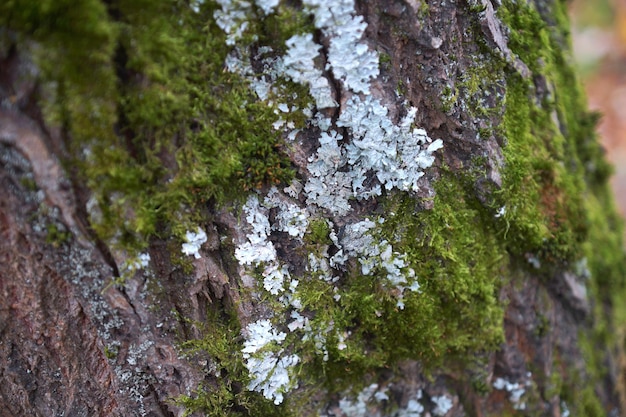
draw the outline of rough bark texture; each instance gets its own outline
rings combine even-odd
[[[263,287],[263,273],[234,256],[253,232],[239,200],[208,198],[199,208],[206,237],[198,259],[180,256],[181,239],[173,233],[147,234],[149,266],[111,284],[131,256],[91,228],[87,205],[97,184],[72,163],[77,139],[66,125],[44,115],[47,102],[59,98],[46,95],[47,74],[38,68],[38,30],[19,24],[16,11],[3,21],[0,63],[0,336],[0,416],[115,416],[244,415],[494,416],[499,415],[565,416],[619,415],[621,326],[615,322],[615,304],[623,296],[620,227],[607,196],[601,153],[586,122],[588,118],[567,57],[569,46],[562,4],[539,0],[529,4],[450,1],[432,2],[358,1],[352,14],[368,23],[361,41],[380,55],[380,75],[370,81],[372,95],[387,107],[390,120],[398,124],[412,105],[418,109],[413,123],[445,144],[414,190],[391,190],[373,198],[350,198],[348,212],[335,213],[303,196],[280,192],[278,199],[307,209],[312,218],[330,220],[340,241],[357,220],[387,216],[392,208],[411,207],[407,218],[443,210],[447,220],[470,208],[474,214],[461,223],[429,227],[426,219],[415,223],[432,234],[410,236],[432,249],[437,234],[450,235],[474,222],[480,233],[448,243],[472,246],[479,235],[500,251],[490,260],[477,253],[467,266],[473,271],[485,266],[492,290],[441,289],[438,283],[453,273],[454,256],[434,252],[445,275],[431,277],[414,265],[423,292],[406,296],[407,314],[386,297],[372,313],[383,318],[374,325],[356,312],[346,329],[359,336],[364,355],[351,357],[339,347],[330,348],[330,363],[293,342],[280,353],[296,352],[308,376],[289,371],[296,382],[284,388],[286,401],[278,405],[247,388],[249,380],[240,355],[250,324],[284,314],[281,330],[286,330],[290,310],[279,310]],[[466,314],[473,303],[485,310],[494,307],[483,299],[494,297],[502,311],[492,333],[493,317],[476,313],[484,322],[476,324],[454,318],[450,329],[476,326],[476,332],[455,342],[455,333],[437,332],[438,345],[423,348],[392,340],[380,327],[398,323],[417,328],[419,318],[401,318],[412,311],[411,297],[425,297],[447,314]],[[308,253],[315,250],[338,252],[326,235],[323,244],[309,237],[299,241],[279,227],[279,204],[264,211],[274,228],[268,238],[291,275],[303,281],[309,272]],[[287,146],[274,149],[286,154],[301,185],[314,176],[307,167],[318,151],[321,127],[308,122]],[[321,110],[335,124],[357,95],[332,69],[317,64],[339,106]],[[125,65],[132,47],[120,44],[112,56],[120,91],[150,85],[149,76]],[[138,153],[132,123],[120,105],[117,125],[111,126],[131,155]],[[156,181],[166,182],[176,175],[175,144],[184,140],[172,133],[172,148],[162,147],[158,158],[169,171]],[[355,257],[337,269],[343,289],[366,277]],[[313,39],[322,47],[318,61],[328,62],[333,33],[317,28]],[[541,148],[529,142],[528,164],[507,153],[520,151],[528,137],[516,123],[531,127],[529,134],[540,138]],[[256,190],[261,199],[268,195],[273,174],[263,174]],[[399,350],[386,356],[369,344],[399,344]],[[399,240],[392,244],[420,260],[413,244]],[[258,54],[250,62],[256,77],[267,69]],[[106,2],[111,20],[125,21],[114,2]],[[442,182],[463,178],[444,198]],[[312,322],[321,314],[311,304],[302,313]],[[352,128],[340,127],[344,144],[354,140]],[[245,194],[241,181],[228,184],[236,193]],[[539,215],[527,208],[529,199],[536,199]],[[368,293],[353,305],[366,307]],[[525,171],[516,184],[515,166]],[[517,22],[515,13],[533,16]],[[367,186],[379,181],[370,172]],[[514,105],[532,110],[515,113]],[[279,7],[302,8],[299,2]],[[397,236],[408,233],[396,224]],[[554,157],[540,160],[545,150]]]

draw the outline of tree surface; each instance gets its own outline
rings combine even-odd
[[[619,416],[623,391],[624,267],[621,226],[607,184],[611,172],[594,132],[597,115],[588,112],[572,63],[566,3],[559,0],[448,0],[218,1],[187,0],[11,0],[0,3],[0,416],[568,416]]]

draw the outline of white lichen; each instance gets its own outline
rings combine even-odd
[[[308,214],[305,208],[301,208],[295,204],[289,202],[287,198],[281,196],[277,189],[273,187],[268,194],[264,201],[264,205],[270,208],[277,208],[276,222],[271,229],[287,233],[293,237],[303,238],[308,228]]]
[[[265,15],[272,13],[279,3],[279,0],[255,0],[255,4],[262,10]]]
[[[407,402],[407,407],[398,411],[393,417],[421,417],[424,410],[423,405],[416,399],[412,399]],[[421,389],[419,392],[419,397],[421,397]]]
[[[233,47],[243,36],[249,25],[249,17],[251,13],[252,6],[249,2],[245,1],[217,0],[217,3],[222,7],[214,11],[214,18],[216,23],[227,35],[226,44]]]
[[[280,404],[284,399],[284,393],[293,387],[289,374],[291,368],[298,364],[300,358],[294,354],[282,355],[284,350],[276,351],[267,348],[272,344],[278,346],[285,340],[286,334],[275,329],[269,320],[259,320],[248,325],[244,331],[246,339],[242,351],[246,366],[251,378],[247,388],[253,391],[261,392],[265,398],[273,400],[276,405]]]
[[[262,271],[263,279],[263,286],[266,291],[273,295],[277,295],[284,291],[284,283],[289,280],[289,276],[288,267],[285,265],[281,266],[277,263],[271,263]]]
[[[149,253],[139,253],[139,254],[125,261],[122,270],[124,274],[131,274],[137,270],[144,269],[148,267],[151,259]]]
[[[282,357],[278,357],[272,353],[266,353],[260,358],[253,357],[248,360],[246,364],[252,379],[246,388],[252,391],[262,392],[264,397],[271,400],[277,405],[281,404],[284,399],[284,393],[289,391],[292,388],[289,374],[289,370],[299,363],[299,357],[296,355],[290,355]]]
[[[335,77],[343,82],[346,89],[359,93],[369,94],[369,84],[371,79],[375,79],[379,73],[378,57],[376,52],[370,50],[367,44],[361,41],[367,25],[362,16],[355,15],[354,0],[342,0],[330,2],[319,0],[307,0],[303,3],[313,12],[315,19],[315,26],[323,32],[330,40],[330,44],[328,52],[328,65]]]
[[[525,394],[526,390],[525,387],[529,383],[525,384],[517,382],[510,382],[504,378],[498,377],[493,383],[493,387],[498,390],[504,390],[508,392],[509,396],[509,400],[512,404],[514,409],[518,410],[522,410],[526,408],[526,403],[521,401],[521,397]]]
[[[207,236],[204,230],[198,227],[197,232],[186,231],[185,237],[186,243],[182,243],[182,250],[183,254],[189,256],[193,255],[196,259],[202,258],[199,252],[200,247],[207,241]]]
[[[263,280],[263,286],[271,295],[277,295],[284,290],[284,283],[289,280],[288,266],[280,263],[277,258],[276,251],[272,242],[268,240],[272,228],[266,213],[267,209],[261,206],[256,196],[250,196],[243,208],[246,215],[246,220],[252,231],[246,235],[246,241],[239,245],[235,250],[235,257],[241,265],[258,267],[262,265],[265,266],[262,272]],[[292,224],[287,230],[291,231]]]
[[[395,125],[387,116],[388,110],[377,100],[368,95],[364,98],[352,96],[343,108],[337,121],[337,126],[347,128],[352,140],[344,145],[339,143],[345,139],[332,129],[322,133],[319,139],[320,145],[315,155],[309,159],[308,171],[311,175],[305,186],[308,204],[316,204],[335,214],[344,215],[350,211],[349,199],[367,199],[382,194],[381,184],[386,190],[397,189],[405,191],[419,191],[418,182],[424,174],[423,170],[431,166],[434,161],[434,153],[442,147],[444,143],[439,139],[433,142],[423,129],[410,128],[416,114],[412,109],[399,125]],[[373,175],[378,182],[368,181]]]
[[[192,10],[196,13],[199,13],[200,11],[200,7],[204,2],[204,0],[192,0],[189,5]]]
[[[453,403],[451,399],[445,395],[440,396],[432,397],[432,400],[435,405],[435,409],[433,411],[434,414],[438,416],[444,416],[452,409]]]
[[[379,390],[379,384],[371,384],[359,393],[356,399],[352,399],[345,397],[339,401],[339,407],[344,416],[349,417],[362,417],[378,415],[378,413],[374,414],[374,412],[370,410],[370,405],[374,405],[388,399],[389,398],[386,392],[386,388],[382,390]]]
[[[286,41],[288,49],[286,54],[283,59],[284,71],[284,75],[298,83],[309,86],[310,93],[314,100],[318,109],[336,107],[337,103],[332,98],[333,94],[328,79],[323,76],[321,69],[317,69],[315,65],[315,60],[319,55],[318,51],[321,49],[321,45],[316,44],[313,40],[313,34],[309,33],[304,35],[296,35]]]
[[[246,220],[253,230],[246,236],[247,241],[237,247],[235,251],[235,256],[240,264],[256,266],[264,262],[271,262],[276,260],[276,252],[272,242],[268,241],[268,237],[271,231],[271,227],[267,216],[262,210],[257,197],[253,195],[249,197],[243,209],[246,214]]]
[[[246,340],[244,343],[244,347],[242,351],[246,359],[273,341],[279,344],[285,339],[286,335],[285,333],[276,331],[269,320],[263,319],[252,323],[247,326],[245,331],[246,335]]]

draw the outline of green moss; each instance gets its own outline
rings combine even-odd
[[[469,3],[469,8],[470,12],[478,14],[483,12],[486,10],[487,6],[480,2],[473,2],[474,4]]]
[[[57,248],[70,240],[72,235],[71,232],[64,227],[53,222],[47,223],[46,234],[46,243],[50,244],[54,247]]]
[[[287,341],[301,357],[303,366],[300,376],[314,375],[326,385],[331,393],[350,388],[359,391],[378,372],[393,367],[403,359],[419,359],[427,372],[451,361],[469,359],[475,352],[495,349],[503,339],[502,328],[503,310],[498,300],[498,289],[507,273],[507,257],[503,246],[498,243],[491,219],[484,217],[479,203],[453,175],[447,175],[437,183],[436,210],[417,210],[413,197],[403,194],[390,196],[385,204],[386,217],[383,225],[374,235],[376,240],[391,242],[395,253],[405,253],[407,262],[415,271],[420,287],[419,293],[405,290],[403,294],[404,309],[397,308],[398,290],[385,284],[386,272],[382,267],[370,275],[362,275],[360,266],[353,265],[336,294],[332,284],[313,276],[300,278],[296,293],[309,317],[312,329],[334,328],[337,332],[324,332],[327,360],[314,339],[304,340],[297,333],[289,334]],[[320,242],[324,242],[329,231],[320,222],[311,224]],[[340,335],[345,337],[343,350],[337,347]]]
[[[379,53],[379,61],[381,65],[388,64],[392,63],[391,62],[391,58],[389,54],[380,52],[382,53]]]
[[[545,97],[539,102],[533,101],[538,92],[536,84],[513,71],[509,71],[504,104],[506,110],[500,132],[508,140],[504,152],[506,163],[502,193],[496,203],[506,207],[507,238],[510,250],[519,254],[529,252],[549,261],[580,259],[583,255],[582,243],[588,238],[589,220],[586,215],[584,201],[588,188],[605,183],[609,170],[606,164],[600,157],[592,126],[594,118],[586,113],[585,102],[572,69],[565,56],[564,46],[568,45],[566,29],[548,26],[532,6],[506,2],[497,13],[510,29],[509,47],[534,73],[545,80]],[[555,15],[559,16],[559,6],[555,5]]]
[[[584,183],[581,177],[569,171],[563,160],[567,159],[563,149],[564,138],[551,122],[549,112],[530,104],[529,87],[521,78],[513,76],[508,83],[506,99],[506,115],[502,126],[508,142],[504,150],[506,166],[500,203],[507,208],[504,219],[510,229],[507,234],[511,249],[518,253],[528,252],[538,254],[543,258],[556,259],[573,259],[581,256],[581,244],[586,238],[587,227],[582,199]]]
[[[441,100],[442,111],[447,114],[452,110],[457,101],[458,97],[458,94],[455,90],[454,94],[451,86],[446,86],[442,92],[442,94],[440,98]]]
[[[587,284],[591,299],[595,301],[591,318],[593,330],[579,334],[588,373],[564,382],[562,392],[574,415],[606,415],[592,388],[603,379],[607,371],[602,365],[605,361],[606,346],[615,346],[612,328],[615,322],[606,312],[613,310],[619,313],[624,297],[624,256],[621,237],[622,225],[616,214],[607,184],[611,169],[604,159],[594,131],[597,115],[586,111],[586,101],[567,53],[570,41],[565,6],[559,2],[550,4],[547,11],[552,17],[552,24],[547,24],[532,6],[506,1],[497,13],[510,29],[509,46],[528,66],[534,74],[534,82],[513,72],[507,79],[506,110],[501,130],[508,143],[504,150],[506,161],[503,190],[498,203],[515,202],[514,206],[508,205],[506,214],[508,251],[519,255],[529,252],[561,269],[567,264],[573,271],[578,260],[585,259],[590,271],[583,266],[576,273],[585,278],[591,277]],[[535,102],[531,101],[542,89],[545,97]],[[584,386],[583,395],[575,395]]]
[[[116,359],[119,352],[119,348],[117,346],[113,346],[109,347],[110,346],[105,346],[104,353],[107,359],[111,360],[115,360]]]
[[[396,84],[396,89],[395,91],[397,96],[406,96],[407,92],[407,88],[404,82],[400,79],[399,78]]]
[[[197,221],[205,205],[241,197],[236,190],[257,188],[291,180],[293,173],[280,136],[271,126],[278,118],[272,107],[257,101],[242,78],[222,70],[226,54],[225,35],[212,19],[215,2],[204,2],[197,14],[183,1],[173,0],[158,2],[136,0],[131,2],[87,0],[78,2],[4,2],[0,8],[2,25],[15,32],[19,42],[35,41],[41,45],[33,52],[43,72],[45,94],[41,98],[48,122],[62,128],[68,138],[67,145],[74,158],[69,166],[79,168],[77,173],[93,191],[101,213],[93,227],[103,239],[121,248],[135,250],[145,246],[150,237],[180,236]],[[255,19],[255,29],[267,36],[266,42],[280,51],[288,37],[311,26],[310,18],[292,7],[281,5],[278,11],[265,19]],[[291,103],[304,106],[310,99],[303,88],[285,81],[277,83],[281,92],[289,95]],[[305,122],[300,114],[293,120],[298,127]]]
[[[312,245],[327,244],[325,245],[332,243],[330,236],[331,229],[327,221],[323,219],[316,218],[311,221],[310,222],[305,238],[308,243]]]

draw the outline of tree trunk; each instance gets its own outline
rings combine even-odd
[[[586,416],[621,415],[624,271],[621,229],[606,182],[611,172],[594,135],[596,115],[588,113],[572,64],[565,4],[559,0],[511,1],[468,0],[284,1],[148,1],[88,0],[0,4],[0,179],[4,196],[0,200],[0,416],[177,416],[181,415],[304,416]]]

